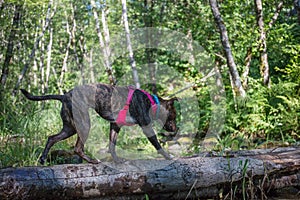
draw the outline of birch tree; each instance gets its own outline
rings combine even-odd
[[[47,55],[46,72],[45,88],[45,92],[47,92],[49,85],[50,70],[51,66],[51,58],[52,52],[53,36],[53,29],[51,26],[49,29],[49,42],[47,48]]]
[[[107,49],[104,44],[103,37],[101,32],[99,19],[98,14],[96,9],[96,5],[94,0],[91,0],[91,4],[95,21],[97,34],[99,41],[100,46],[102,51],[104,63],[106,70],[106,71],[108,75],[110,84],[115,85],[116,81],[114,76],[113,75],[113,71],[112,66],[109,59],[109,55],[107,51]]]
[[[210,4],[213,15],[216,23],[220,31],[220,35],[223,47],[223,48],[225,52],[227,63],[227,65],[229,69],[230,75],[232,79],[233,90],[237,93],[233,95],[239,95],[237,96],[245,97],[246,93],[241,83],[241,80],[234,59],[231,49],[230,45],[227,31],[219,10],[217,1],[215,0],[209,0]]]
[[[63,85],[63,81],[65,72],[67,72],[67,60],[68,62],[70,48],[73,37],[71,32],[70,27],[68,20],[68,16],[67,12],[65,12],[66,20],[66,30],[69,36],[68,41],[66,48],[65,56],[64,57],[62,66],[61,71],[59,82],[58,84],[59,88],[61,94],[63,94],[63,90],[62,89]],[[75,25],[73,22],[72,30],[73,28],[74,30]],[[74,16],[73,15],[72,18],[72,22],[74,18]]]
[[[131,67],[133,75],[133,79],[135,84],[137,88],[140,88],[140,86],[137,69],[136,67],[136,63],[134,58],[133,51],[130,38],[130,34],[128,21],[127,12],[126,0],[122,0],[122,17],[124,25],[126,38],[127,44],[127,49],[129,52],[129,60]]]
[[[257,23],[259,30],[259,34],[260,34],[259,38],[259,42],[260,62],[260,72],[263,79],[263,84],[269,87],[270,87],[270,80],[269,67],[267,51],[266,36],[266,34],[264,26],[263,14],[262,1],[260,0],[254,0],[255,6]]]

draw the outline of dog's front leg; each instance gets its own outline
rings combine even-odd
[[[117,124],[113,123],[111,123],[110,126],[109,144],[109,153],[110,151],[112,157],[114,161],[114,162],[119,163],[123,162],[125,160],[123,159],[118,157],[115,150],[118,134],[120,130],[120,128]]]
[[[144,133],[147,137],[148,139],[155,148],[159,154],[163,155],[166,158],[164,159],[170,160],[173,158],[163,149],[158,141],[157,137],[153,129],[151,123],[150,125],[144,126],[143,125],[142,129]]]

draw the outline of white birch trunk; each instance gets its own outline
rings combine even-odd
[[[134,57],[132,46],[131,44],[130,33],[128,21],[127,12],[126,0],[122,0],[122,17],[124,25],[126,37],[127,44],[127,48],[129,52],[129,60],[131,67],[133,76],[133,80],[135,84],[136,88],[140,88],[140,86],[137,69],[136,67],[136,63]]]
[[[264,26],[263,15],[262,0],[254,0],[258,27],[259,29],[260,36],[259,37],[259,42],[260,62],[260,72],[263,79],[263,84],[269,87],[270,87],[270,80],[269,67],[267,51],[266,36],[266,32]]]
[[[98,14],[96,10],[95,0],[91,0],[91,4],[93,8],[93,14],[95,19],[96,29],[99,41],[100,46],[102,50],[103,57],[104,63],[105,69],[106,67],[106,72],[107,72],[110,84],[114,85],[116,82],[116,81],[113,75],[113,72],[111,64],[109,60],[109,56],[106,49],[105,44],[104,46],[103,35],[102,37],[100,26]]]
[[[47,55],[46,72],[45,88],[45,92],[47,92],[49,85],[50,70],[51,66],[51,56],[52,52],[53,36],[53,28],[50,27],[49,30],[49,42],[47,48]]]

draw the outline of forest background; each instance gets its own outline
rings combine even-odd
[[[91,0],[67,1],[25,0],[0,0],[0,64],[1,68],[0,113],[0,167],[35,165],[48,136],[57,133],[61,127],[59,114],[60,102],[31,103],[20,94],[19,89],[24,88],[35,94],[63,93],[82,83],[101,82],[114,85],[127,74],[138,74],[141,78],[142,72],[134,69],[144,66],[149,70],[148,77],[152,84],[145,84],[140,80],[141,87],[162,96],[168,96],[173,94],[177,86],[168,72],[161,74],[158,81],[153,74],[161,66],[166,66],[179,74],[182,82],[190,84],[189,91],[196,95],[199,113],[186,113],[180,117],[187,116],[197,119],[196,129],[181,132],[182,136],[193,135],[187,140],[179,140],[180,145],[187,145],[182,155],[194,154],[203,150],[203,141],[210,126],[214,101],[210,95],[210,89],[207,85],[208,74],[212,74],[217,79],[221,77],[224,89],[226,115],[221,133],[215,134],[215,144],[212,149],[221,152],[229,149],[236,150],[248,148],[261,148],[277,146],[298,145],[300,120],[300,0],[271,1],[249,0],[208,1],[186,0],[162,1],[148,0],[129,0],[125,9],[124,0],[99,1]],[[154,26],[157,30],[168,30],[180,33],[182,40],[195,42],[201,46],[212,61],[213,71],[205,73],[195,62],[181,60],[179,53],[157,48],[135,49],[134,44],[128,44],[132,31]],[[122,148],[131,147],[135,150],[154,151],[143,135],[122,134],[117,145]],[[96,117],[97,131],[103,133],[99,138],[92,134],[90,153],[99,152],[99,141],[108,136],[109,124]],[[133,50],[126,48],[118,58],[113,60],[113,35],[122,35],[125,39],[127,47],[132,46]],[[67,149],[74,144],[74,137],[54,146],[54,149]],[[168,83],[167,87],[159,83],[161,79]],[[182,127],[187,126],[181,118]],[[133,83],[139,83],[133,76]],[[164,141],[164,137],[162,133],[159,138]],[[166,41],[173,39],[166,37]]]

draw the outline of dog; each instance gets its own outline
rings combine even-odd
[[[63,124],[61,131],[58,134],[48,137],[47,143],[39,160],[40,164],[44,164],[48,153],[51,147],[56,143],[77,134],[77,139],[74,150],[81,158],[89,163],[98,164],[99,160],[91,158],[84,153],[84,144],[88,136],[90,129],[90,118],[88,112],[90,108],[94,109],[101,117],[110,122],[109,151],[114,161],[118,163],[125,161],[116,155],[115,148],[118,134],[122,126],[127,125],[136,125],[140,126],[143,132],[159,154],[163,155],[164,159],[173,159],[161,146],[152,127],[153,120],[157,120],[163,125],[163,129],[169,132],[176,132],[178,129],[176,125],[176,111],[174,103],[178,98],[172,98],[168,100],[158,97],[154,106],[152,105],[154,96],[150,95],[145,91],[133,88],[132,86],[128,87],[115,86],[98,83],[99,84],[93,84],[78,86],[63,95],[52,95],[34,96],[22,88],[21,91],[27,99],[35,101],[54,100],[58,100],[63,104],[60,113]],[[118,124],[117,120],[123,107],[126,113],[124,120],[125,124]],[[133,90],[131,99],[129,99],[129,91]],[[156,106],[156,114],[150,107]]]

